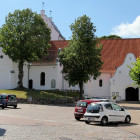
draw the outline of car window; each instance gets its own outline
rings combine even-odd
[[[77,105],[77,107],[86,107],[87,106],[87,102],[78,102]]]
[[[6,99],[7,96],[3,95],[0,95],[1,100],[2,99]]]
[[[87,108],[87,112],[95,113],[99,113],[102,109],[103,110],[102,106],[99,104],[90,104]]]
[[[16,99],[16,96],[15,95],[11,95],[10,94],[9,99]]]
[[[112,104],[106,104],[104,105],[107,110],[113,110],[112,106],[110,105]]]
[[[112,104],[113,110],[120,111],[122,110],[122,108],[116,104]]]

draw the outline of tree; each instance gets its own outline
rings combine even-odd
[[[101,46],[96,39],[95,35],[94,34],[96,30],[92,22],[91,24],[90,18],[85,15],[81,17],[79,17],[76,21],[75,19],[75,23],[70,25],[70,27],[72,31],[72,37],[70,41],[69,40],[69,45],[64,50],[60,52],[59,57],[60,64],[63,65],[63,69],[62,71],[64,74],[64,79],[68,81],[70,86],[72,85],[73,86],[78,84],[80,89],[80,99],[82,98],[83,90],[83,84],[87,82],[93,76],[94,80],[95,79],[100,75],[100,71],[102,64],[100,57],[101,55],[101,51],[102,47]]]
[[[136,62],[132,63],[132,66],[127,66],[131,69],[130,70],[129,74],[132,80],[134,80],[135,83],[133,84],[138,85],[140,86],[140,58],[137,58]]]
[[[41,16],[34,12],[33,13],[30,9],[26,9],[21,11],[19,10],[15,10],[14,13],[9,13],[5,20],[5,24],[0,29],[0,45],[3,49],[3,52],[10,57],[13,61],[18,63],[18,68],[19,72],[18,79],[19,77],[18,86],[20,88],[24,87],[23,86],[22,82],[23,76],[23,68],[24,62],[34,61],[37,60],[42,57],[42,55],[46,54],[46,51],[49,47],[48,43],[50,40],[50,31],[41,17]]]
[[[103,36],[98,39],[123,39],[119,36],[117,35],[110,35],[108,36]]]

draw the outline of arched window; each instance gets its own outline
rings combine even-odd
[[[102,80],[100,78],[99,83],[99,87],[102,87]]]
[[[40,85],[45,85],[45,73],[43,71],[40,76]]]
[[[55,88],[56,86],[56,82],[53,78],[51,81],[51,88]]]

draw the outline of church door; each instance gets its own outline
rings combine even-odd
[[[136,89],[134,88],[130,87],[126,89],[125,93],[125,97],[126,101],[138,101],[139,99],[139,92],[137,87]]]
[[[29,89],[32,89],[33,87],[33,80],[31,78],[29,81]]]

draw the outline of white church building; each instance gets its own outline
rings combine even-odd
[[[133,86],[134,81],[130,78],[129,73],[130,69],[128,67],[131,63],[136,61],[136,60],[140,55],[140,39],[111,39],[107,40],[101,40],[101,43],[103,46],[101,58],[103,62],[103,65],[101,71],[101,75],[95,80],[91,79],[91,80],[84,84],[84,96],[89,97],[94,97],[109,98],[116,94],[117,100],[136,101],[140,101],[140,95],[139,90],[137,86]],[[64,80],[62,72],[62,68],[57,60],[57,56],[59,48],[63,49],[63,48],[67,47],[68,43],[62,35],[54,23],[53,24],[52,18],[47,17],[44,10],[41,10],[41,16],[45,22],[51,30],[51,42],[50,40],[51,47],[48,51],[48,57],[43,57],[40,61],[31,63],[24,63],[24,71],[23,86],[27,88],[39,90],[52,90],[56,89],[63,90],[79,90],[79,86],[69,87],[68,82]],[[16,63],[14,62],[7,56],[2,52],[2,48],[0,46],[0,89],[13,89],[17,87],[18,77],[18,68]]]

